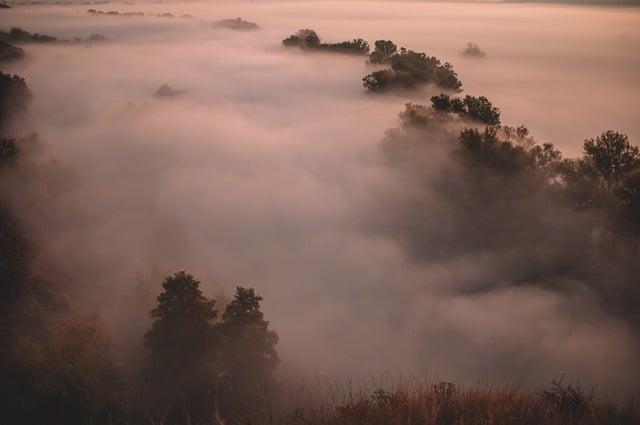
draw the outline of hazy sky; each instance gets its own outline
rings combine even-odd
[[[31,185],[12,196],[39,244],[84,290],[81,297],[120,333],[133,326],[126,313],[137,275],[149,276],[154,268],[165,274],[185,268],[202,280],[207,294],[229,293],[234,285],[254,286],[264,297],[265,314],[279,334],[283,370],[301,370],[333,378],[403,372],[412,376],[428,374],[450,380],[544,384],[564,373],[589,385],[638,389],[638,336],[628,323],[604,313],[590,296],[560,294],[540,287],[504,286],[474,295],[458,291],[475,283],[477,274],[501,277],[492,267],[493,252],[479,252],[434,265],[412,262],[396,239],[371,231],[368,217],[391,212],[404,199],[405,178],[383,164],[380,143],[387,129],[398,126],[397,115],[407,101],[424,102],[435,92],[430,88],[412,97],[366,95],[360,81],[369,71],[364,58],[308,53],[282,48],[280,41],[301,28],[314,28],[327,43],[361,37],[371,42],[384,38],[452,63],[463,84],[464,94],[485,95],[502,110],[503,124],[527,125],[538,140],[552,142],[568,156],[579,156],[583,140],[611,128],[627,133],[636,146],[640,138],[637,108],[640,98],[640,10],[557,6],[376,2],[305,2],[110,4],[87,6],[19,6],[0,13],[0,29],[12,26],[65,38],[101,33],[109,40],[102,44],[24,45],[28,58],[2,69],[25,77],[35,97],[30,117],[17,130],[38,132],[44,146],[25,161],[20,177]],[[261,25],[260,31],[242,32],[211,28],[212,21],[239,16]],[[89,9],[189,14],[194,18],[92,16]],[[152,94],[164,82],[186,93],[178,98],[158,99]],[[460,52],[471,40],[488,53],[483,60],[463,58]]]

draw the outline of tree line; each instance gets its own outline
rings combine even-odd
[[[302,29],[282,41],[284,46],[300,48],[304,50],[343,53],[357,55],[367,55],[369,59],[369,64],[384,67],[382,69],[375,71],[362,78],[363,87],[372,92],[382,92],[392,90],[413,90],[424,85],[433,84],[442,89],[457,92],[461,90],[462,84],[458,78],[451,64],[447,62],[443,63],[438,59],[423,52],[418,52],[402,48],[398,49],[397,45],[389,40],[378,40],[374,42],[375,49],[371,52],[369,43],[361,38],[335,43],[322,43],[317,33],[311,29]]]
[[[102,424],[138,422],[165,423],[210,423],[214,417],[220,420],[238,419],[275,394],[276,382],[273,374],[279,361],[275,347],[278,341],[278,334],[270,328],[261,310],[262,297],[252,288],[238,287],[219,318],[215,301],[207,298],[202,292],[199,281],[183,270],[165,278],[155,307],[150,312],[151,325],[140,344],[147,350],[142,360],[132,365],[123,365],[113,337],[99,320],[79,316],[66,286],[41,270],[48,259],[43,258],[5,196],[6,173],[21,165],[21,153],[36,136],[10,137],[10,122],[25,112],[32,96],[24,79],[18,76],[0,73],[0,378],[0,424]]]

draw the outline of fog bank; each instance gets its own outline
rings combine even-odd
[[[394,213],[410,196],[413,182],[385,164],[380,143],[387,129],[398,126],[397,116],[406,101],[427,102],[435,88],[410,96],[365,94],[360,79],[370,71],[364,58],[300,52],[282,48],[280,41],[300,28],[314,28],[323,40],[333,42],[360,37],[371,42],[382,38],[452,63],[463,84],[464,94],[485,95],[501,110],[504,124],[527,125],[538,140],[552,142],[568,156],[580,155],[583,140],[611,127],[625,133],[636,146],[640,140],[640,125],[635,107],[640,100],[640,11],[636,10],[559,6],[374,2],[306,2],[110,4],[87,6],[18,6],[1,12],[0,28],[17,27],[66,39],[104,33],[107,42],[90,44],[23,45],[29,59],[8,64],[2,70],[23,76],[35,96],[29,117],[13,131],[39,133],[41,146],[27,155],[13,177],[30,183],[8,194],[40,248],[73,282],[75,303],[88,312],[95,312],[119,334],[139,337],[147,325],[138,312],[129,311],[147,303],[154,292],[145,286],[146,299],[135,302],[136,286],[150,276],[186,269],[202,281],[207,295],[229,294],[235,285],[254,286],[263,297],[265,316],[280,335],[281,370],[339,379],[387,372],[422,378],[424,374],[454,381],[544,385],[562,373],[587,385],[638,390],[639,329],[604,309],[589,289],[565,293],[539,287],[499,285],[486,291],[474,291],[478,276],[504,278],[489,252],[478,250],[442,263],[415,262],[397,238],[371,228],[377,216]],[[260,30],[246,32],[212,28],[213,21],[238,16],[259,24]],[[87,8],[174,14],[176,18],[90,15]],[[464,58],[460,52],[470,40],[488,53],[484,59]],[[160,98],[153,94],[164,83],[185,93],[178,97]],[[432,177],[449,161],[434,152]]]

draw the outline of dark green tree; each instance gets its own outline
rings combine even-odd
[[[269,322],[264,319],[264,315],[260,308],[260,303],[263,298],[255,293],[253,288],[237,287],[233,300],[227,305],[220,324],[222,365],[227,378],[221,389],[221,404],[226,414],[236,414],[241,413],[249,407],[254,405],[271,394],[275,385],[273,373],[279,361],[275,346],[279,340],[276,332],[269,329]]]
[[[149,349],[150,355],[145,372],[146,378],[152,391],[153,401],[158,408],[160,417],[166,416],[175,421],[181,421],[188,417],[192,419],[211,417],[212,399],[211,392],[215,385],[215,355],[213,351],[215,336],[213,321],[218,315],[214,307],[215,302],[207,299],[199,288],[200,284],[194,277],[181,271],[165,279],[163,283],[163,292],[157,297],[158,305],[151,312],[151,316],[154,320],[151,328],[145,335],[145,346]]]

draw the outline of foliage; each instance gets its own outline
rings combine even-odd
[[[22,337],[11,346],[14,367],[13,374],[16,384],[14,397],[18,402],[9,413],[14,421],[29,423],[63,423],[73,425],[82,425],[87,423],[106,424],[115,419],[123,418],[126,410],[124,394],[124,382],[121,377],[118,364],[111,337],[98,322],[75,319],[67,319],[59,322],[48,341],[43,342],[27,337]]]
[[[260,303],[263,298],[255,293],[253,288],[237,287],[233,300],[228,304],[222,317],[223,321],[220,325],[221,342],[220,346],[223,370],[226,376],[221,392],[221,399],[227,411],[233,413],[245,411],[260,400],[268,397],[274,388],[274,382],[273,372],[279,362],[275,347],[278,341],[278,336],[276,332],[268,329],[270,323],[264,320],[264,315],[260,309]]]
[[[487,55],[486,54],[477,44],[470,42],[468,42],[466,48],[462,51],[463,56],[467,57],[476,58],[483,58]]]
[[[7,42],[24,43],[44,43],[53,42],[57,41],[57,38],[52,36],[36,33],[31,33],[22,29],[18,27],[12,27],[8,33],[4,31],[0,31],[0,39]]]
[[[186,93],[182,90],[176,89],[172,87],[167,84],[163,84],[157,88],[155,92],[154,96],[162,98],[167,98],[178,97]]]
[[[224,28],[234,30],[248,31],[249,30],[256,30],[260,27],[256,23],[244,20],[242,18],[238,17],[234,19],[225,19],[217,21],[213,24],[214,28]]]
[[[158,304],[151,312],[151,316],[154,320],[150,329],[144,336],[144,342],[150,354],[145,370],[146,379],[150,385],[153,401],[162,413],[155,412],[161,417],[167,417],[175,420],[189,415],[193,418],[211,417],[210,394],[215,382],[215,373],[208,365],[215,340],[213,320],[218,316],[214,307],[215,302],[207,299],[199,288],[200,282],[196,280],[192,276],[181,271],[165,279],[162,285],[163,291],[157,298]]]
[[[600,172],[608,187],[616,188],[623,179],[630,173],[640,167],[640,151],[638,147],[630,145],[627,135],[612,130],[608,130],[597,137],[585,140],[584,145],[584,151],[586,156],[593,161],[596,167]]]
[[[417,52],[403,48],[398,51],[386,56],[389,52],[394,51],[395,45],[387,40],[382,42],[371,55],[371,63],[388,63],[392,68],[388,71],[377,71],[363,77],[363,86],[372,91],[379,91],[392,88],[413,89],[421,85],[432,84],[448,90],[457,91],[461,89],[462,83],[458,80],[457,75],[449,63],[442,64],[436,57],[428,56],[422,52]]]
[[[28,103],[32,97],[24,79],[16,75],[11,75],[0,72],[0,137],[8,120],[14,116],[25,111]]]
[[[24,50],[18,47],[12,45],[0,39],[0,63],[2,62],[14,60],[19,59],[25,56]]]
[[[395,78],[395,73],[390,69],[383,69],[385,70],[376,71],[362,78],[364,87],[372,91],[380,91],[389,88],[393,82]]]
[[[451,97],[447,94],[440,94],[431,98],[432,105],[435,110],[443,112],[451,112],[456,113],[462,117],[481,122],[488,125],[500,125],[500,111],[497,107],[493,107],[492,103],[484,96],[476,97],[467,95],[462,99],[455,97]]]
[[[317,48],[320,44],[320,39],[315,31],[311,29],[299,29],[297,33],[290,36],[282,41],[282,44],[286,46],[296,46],[305,49],[310,49]]]
[[[360,38],[336,43],[321,43],[317,34],[314,30],[306,29],[301,29],[295,34],[290,36],[282,41],[283,45],[291,47],[298,47],[306,50],[321,51],[359,55],[364,55],[368,54],[370,48],[368,42]]]
[[[392,41],[388,40],[379,40],[375,41],[375,47],[374,51],[370,55],[370,62],[373,64],[388,64],[391,56],[397,52],[397,47]]]
[[[466,129],[461,132],[459,138],[465,157],[469,159],[474,163],[481,164],[499,173],[510,174],[524,170],[530,163],[530,157],[523,148],[515,145],[508,141],[499,139],[498,134],[498,129],[495,127],[486,127],[482,133],[476,129]]]
[[[368,54],[370,48],[368,42],[360,38],[349,41],[345,41],[336,43],[328,44],[322,43],[319,48],[331,52],[351,54],[360,55],[364,55]]]
[[[221,322],[214,323],[218,313],[214,308],[215,302],[206,298],[199,288],[200,282],[184,272],[179,272],[163,281],[163,291],[158,298],[158,305],[150,312],[155,321],[145,336],[145,344],[151,353],[145,372],[146,378],[150,385],[153,402],[150,415],[159,420],[163,418],[175,422],[182,422],[186,416],[197,422],[220,412],[224,416],[242,416],[260,400],[269,395],[274,388],[273,372],[279,361],[275,348],[278,338],[277,334],[269,328],[260,309],[261,297],[251,288],[237,287],[234,299],[226,306]],[[219,410],[214,412],[214,399]]]
[[[463,101],[463,103],[466,108],[468,116],[472,118],[489,125],[496,125],[500,124],[500,110],[492,105],[486,97],[482,96],[476,98],[468,95],[466,95]]]

